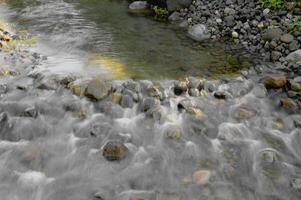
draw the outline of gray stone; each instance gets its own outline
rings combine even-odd
[[[129,9],[132,11],[139,11],[148,9],[149,5],[148,5],[147,1],[135,1],[129,5]]]
[[[276,40],[280,39],[280,38],[282,35],[283,31],[279,28],[270,28],[272,29],[267,29],[262,35],[262,39],[266,41]]]
[[[289,54],[286,58],[287,61],[296,62],[301,61],[301,49],[297,50]]]
[[[134,104],[133,98],[129,95],[124,95],[121,100],[121,106],[125,108],[132,108]]]
[[[273,61],[278,61],[281,56],[282,56],[281,52],[277,51],[272,51],[271,58]]]
[[[179,12],[174,12],[169,16],[168,20],[171,22],[178,22],[182,20],[182,19]]]
[[[281,36],[280,40],[283,42],[288,44],[289,43],[293,41],[294,40],[294,36],[290,34],[285,34]]]
[[[228,16],[224,18],[224,20],[226,24],[226,26],[231,27],[235,26],[236,22],[235,23],[235,18],[232,16]]]
[[[208,30],[206,26],[202,24],[199,24],[192,26],[188,28],[188,36],[193,39],[200,42],[207,40],[211,37],[211,35]]]
[[[299,49],[300,46],[298,41],[297,40],[293,40],[289,45],[289,49],[290,51],[294,51],[298,49]]]

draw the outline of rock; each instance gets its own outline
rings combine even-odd
[[[193,88],[202,89],[203,87],[202,85],[202,81],[194,77],[189,77],[187,78],[188,82],[188,86],[189,88]]]
[[[168,18],[169,21],[172,22],[178,22],[182,21],[181,14],[178,12],[176,11],[172,13]]]
[[[210,179],[211,173],[209,170],[199,170],[195,172],[194,172],[192,176],[193,178],[193,182],[200,185],[204,185],[204,184],[208,183],[209,179]]]
[[[285,108],[287,110],[295,113],[296,112],[299,110],[298,105],[293,99],[288,98],[284,98],[280,100],[280,103],[281,107]]]
[[[122,94],[119,92],[114,92],[111,97],[112,102],[117,103],[115,104],[119,104],[120,103],[122,98]]]
[[[227,7],[224,9],[224,14],[227,15],[235,15],[236,11],[234,9]]]
[[[224,18],[225,23],[227,27],[231,27],[235,26],[236,22],[235,23],[235,18],[231,15],[232,16],[228,16]]]
[[[271,58],[272,61],[278,61],[282,55],[282,53],[278,51],[272,51]]]
[[[174,88],[174,91],[175,95],[180,96],[178,95],[182,95],[182,94],[187,92],[188,90],[188,84],[189,82],[185,80],[186,81],[181,81],[176,84]]]
[[[263,10],[263,15],[266,16],[270,13],[270,9],[267,8]]]
[[[292,80],[289,80],[288,82],[291,90],[295,92],[301,92],[301,84]]]
[[[263,83],[267,89],[278,89],[282,88],[286,84],[287,80],[286,76],[282,75],[268,75],[270,76],[266,76],[263,80]]]
[[[141,111],[144,112],[148,112],[146,111],[151,110],[160,105],[160,101],[156,98],[148,97],[144,99],[143,99],[141,107]]]
[[[301,49],[300,49],[298,50],[297,50],[289,54],[286,58],[286,60],[292,62],[296,62],[301,61]]]
[[[134,106],[134,102],[132,97],[129,95],[123,95],[121,101],[120,105],[124,108],[132,108]]]
[[[149,6],[147,2],[148,1],[135,1],[129,5],[129,9],[132,11],[136,12],[145,10],[149,8]]]
[[[195,119],[201,121],[204,119],[204,114],[200,109],[192,107],[188,107],[187,109],[186,107],[186,112],[190,115]]]
[[[251,109],[245,106],[240,106],[238,109],[236,115],[235,113],[235,118],[238,119],[248,119],[253,117],[257,114],[256,113],[253,109]]]
[[[227,94],[224,92],[220,91],[216,91],[215,93],[214,91],[214,97],[218,99],[226,99],[227,98]]]
[[[198,97],[200,94],[199,90],[196,88],[190,88],[188,92],[189,95],[193,97]]]
[[[119,141],[108,141],[103,148],[103,156],[109,161],[119,161],[124,159],[128,153],[128,149],[124,144]]]
[[[26,108],[23,114],[23,116],[28,117],[37,118],[38,114],[38,112],[36,108],[34,107],[28,107],[30,108]]]
[[[180,139],[181,135],[181,129],[178,127],[173,126],[169,127],[166,131],[165,136],[166,134],[166,138],[176,140]]]
[[[297,51],[295,50],[299,49],[300,46],[298,41],[297,40],[293,40],[289,45],[289,49],[292,53],[292,51]]]
[[[108,95],[111,89],[111,84],[110,84],[107,82],[101,80],[97,78],[96,78],[92,80],[88,83],[85,93],[85,97],[86,96],[91,99],[96,100],[98,100],[97,101],[102,99]]]
[[[189,6],[192,2],[192,0],[166,0],[167,7],[168,11],[172,11],[179,10],[179,9],[189,7]]]
[[[262,35],[262,39],[266,41],[278,40],[282,36],[283,32],[280,28],[270,28],[272,29],[267,29]]]
[[[239,34],[235,31],[233,31],[232,34],[232,38],[233,38],[237,39],[239,36]]]
[[[196,24],[198,25],[194,25],[188,28],[188,36],[193,39],[200,42],[210,39],[211,35],[208,30],[206,26],[203,24]]]
[[[68,84],[67,88],[69,88],[73,93],[74,94],[81,97],[82,95],[83,97],[86,89],[86,86],[80,83],[76,82],[72,82]]]
[[[152,86],[148,87],[146,91],[149,97],[153,97],[161,99],[163,96],[162,92],[160,91],[159,86],[154,85],[150,85]]]
[[[293,41],[294,40],[294,36],[290,34],[285,34],[281,36],[280,40],[283,42],[288,44],[289,43]]]

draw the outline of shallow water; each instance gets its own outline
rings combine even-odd
[[[126,2],[117,0],[109,1],[82,0],[74,1],[52,0],[38,0],[32,1],[8,0],[9,4],[16,12],[11,16],[11,20],[36,35],[38,42],[37,51],[48,57],[48,61],[43,67],[56,72],[75,72],[92,74],[96,72],[115,79],[133,78],[138,79],[162,79],[184,77],[188,75],[207,77],[234,73],[247,65],[238,61],[235,57],[225,53],[222,44],[201,45],[193,42],[175,25],[171,25],[154,21],[150,18],[133,16],[128,13]]]

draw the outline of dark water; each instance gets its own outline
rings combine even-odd
[[[38,43],[37,50],[50,58],[44,67],[57,72],[64,71],[86,73],[99,73],[114,79],[130,78],[141,79],[155,79],[176,78],[190,75],[206,77],[233,73],[242,68],[243,64],[224,52],[221,44],[203,46],[192,41],[175,26],[164,23],[159,23],[149,18],[132,16],[128,12],[126,2],[118,0],[80,0],[76,1],[50,0],[31,1],[9,0],[9,6],[16,11],[11,20],[21,27],[25,27],[37,37]]]

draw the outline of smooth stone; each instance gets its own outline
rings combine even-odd
[[[180,13],[176,11],[177,12],[173,12],[168,18],[169,21],[172,22],[178,22],[182,21],[181,14]]]
[[[135,14],[140,14],[148,12],[150,12],[149,7],[149,3],[148,5],[147,1],[135,1],[129,5],[129,12]]]
[[[111,90],[111,84],[110,84],[107,82],[101,80],[97,78],[96,78],[92,80],[88,83],[85,93],[85,96],[91,99],[96,100],[100,100],[107,96]]]
[[[128,153],[128,149],[122,142],[118,141],[108,141],[103,148],[103,156],[109,161],[119,161],[124,159]]]
[[[188,29],[188,36],[194,40],[201,42],[205,41],[206,40],[210,39],[211,35],[208,30],[206,26],[203,24],[198,24],[196,25],[190,26]]]
[[[178,10],[184,8],[186,8],[190,6],[192,2],[192,0],[166,0],[166,3],[168,11],[173,11]]]
[[[193,182],[200,185],[204,185],[204,184],[208,183],[211,176],[211,172],[208,170],[199,170],[195,172],[194,172],[192,176],[193,180]]]
[[[295,92],[301,92],[301,84],[292,80],[287,81],[289,82],[290,89]]]
[[[282,107],[288,110],[288,111],[297,112],[299,109],[298,104],[292,99],[288,98],[284,98],[280,100],[280,103],[281,107]]]
[[[187,92],[188,90],[188,84],[189,82],[185,80],[186,81],[180,81],[175,85],[174,90],[175,95],[176,95],[178,96],[183,94]]]

